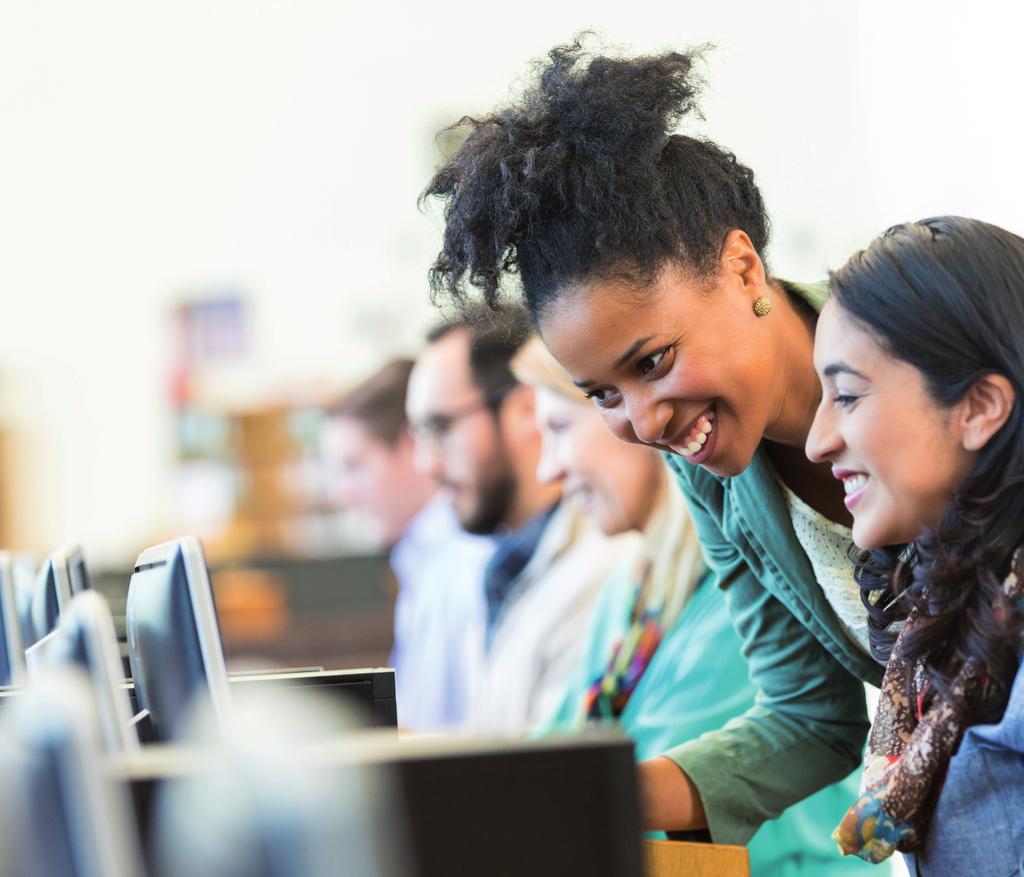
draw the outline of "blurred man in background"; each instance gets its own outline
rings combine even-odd
[[[593,603],[615,560],[615,546],[596,532],[572,504],[560,502],[560,486],[538,482],[536,472],[541,443],[534,416],[534,390],[517,383],[509,367],[512,358],[531,333],[526,312],[512,308],[496,315],[473,309],[433,330],[410,378],[406,409],[415,439],[419,471],[435,479],[452,503],[461,525],[470,533],[498,535],[498,544],[484,575],[488,625],[477,645],[485,660],[471,692],[467,728],[482,731],[523,731],[533,727],[560,700],[568,675],[579,660]]]
[[[399,585],[391,662],[396,671],[398,719],[402,727],[425,731],[451,729],[463,722],[469,681],[474,672],[470,659],[484,624],[482,572],[493,549],[492,541],[464,533],[447,498],[438,496],[434,480],[414,470],[414,448],[405,417],[406,390],[413,363],[409,359],[389,362],[328,410],[328,418],[321,434],[321,451],[332,470],[332,489],[337,502],[364,511],[379,530],[380,542],[390,550],[390,562]]]

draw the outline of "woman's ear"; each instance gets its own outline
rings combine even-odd
[[[1013,386],[1005,376],[997,373],[988,373],[979,378],[972,386],[962,401],[963,406],[961,423],[963,447],[969,451],[980,451],[1006,422],[1012,411],[1015,400],[1015,392]]]
[[[749,236],[741,229],[733,229],[726,235],[721,251],[719,268],[720,276],[738,282],[739,287],[748,292],[752,300],[763,293],[767,282],[763,264]]]

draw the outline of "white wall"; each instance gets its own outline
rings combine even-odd
[[[784,2],[676,3],[523,2],[513,5],[454,2],[410,5],[319,2],[28,2],[0,5],[0,427],[14,437],[17,540],[35,549],[78,538],[94,557],[128,558],[156,532],[174,524],[170,506],[171,444],[164,388],[167,363],[166,311],[179,296],[223,285],[243,287],[254,305],[256,354],[248,392],[282,392],[317,381],[351,379],[384,353],[411,349],[428,320],[424,275],[437,244],[437,221],[415,207],[434,161],[432,133],[462,113],[483,111],[505,98],[531,59],[588,25],[639,51],[714,41],[704,130],[756,169],[775,222],[774,267],[783,276],[814,277],[891,222],[936,212],[976,213],[1021,230],[1016,172],[1003,157],[1019,143],[1019,53],[1011,43],[1022,22],[1005,4],[928,4]]]

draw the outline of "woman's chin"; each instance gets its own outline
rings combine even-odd
[[[893,534],[888,534],[875,525],[868,519],[863,518],[859,520],[855,517],[852,531],[854,544],[860,549],[868,551],[899,543]]]

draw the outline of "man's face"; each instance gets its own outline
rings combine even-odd
[[[433,477],[450,498],[462,528],[472,533],[485,534],[494,533],[507,517],[516,491],[516,478],[506,452],[498,419],[481,391],[473,382],[469,364],[469,336],[467,330],[454,330],[426,348],[419,358],[411,375],[407,395],[407,415],[416,443],[416,466],[420,471]]]
[[[322,427],[320,440],[322,457],[328,467],[331,495],[342,505],[361,510],[369,516],[379,531],[379,539],[388,546],[397,542],[408,522],[409,504],[401,501],[403,486],[408,484],[412,461],[406,447],[403,453],[402,439],[393,447],[377,437],[359,420],[349,417],[333,417]]]

